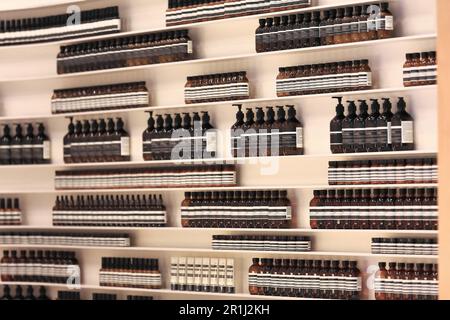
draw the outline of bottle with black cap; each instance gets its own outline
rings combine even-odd
[[[346,118],[342,121],[342,127],[343,147],[344,153],[354,153],[355,148],[354,147],[354,122],[357,117],[356,112],[357,108],[354,101],[346,101],[349,103],[348,110],[348,114]]]
[[[202,149],[202,154],[199,155],[199,159],[204,158],[215,158],[217,151],[217,132],[213,129],[215,129],[211,124],[210,116],[208,112],[202,112],[202,134],[203,138]]]
[[[274,128],[275,122],[275,112],[273,108],[273,107],[268,106],[266,112],[266,120],[263,128],[266,132],[267,136],[267,153],[266,151],[267,156],[272,156],[272,152],[274,155],[279,153],[277,151],[273,152],[272,151],[272,129]]]
[[[46,164],[50,163],[51,153],[50,145],[50,141],[49,137],[45,133],[45,128],[43,123],[38,123],[38,133],[35,138],[33,146],[33,162],[39,164]]]
[[[64,162],[67,163],[73,163],[73,161],[71,153],[71,148],[72,142],[75,132],[75,126],[73,122],[73,117],[69,117],[70,122],[68,126],[68,133],[64,136],[63,141],[63,150]]]
[[[233,106],[238,108],[238,110],[236,114],[236,121],[231,128],[231,152],[233,157],[237,157],[241,156],[242,157],[245,155],[244,150],[242,150],[241,145],[244,141],[241,140],[242,138],[244,122],[244,114],[242,111],[242,104],[234,104]]]
[[[296,108],[292,105],[287,105],[288,110],[287,114],[288,116],[286,121],[283,127],[284,134],[281,139],[284,150],[283,155],[291,156],[294,155],[303,155],[304,151],[304,144],[303,140],[304,136],[303,131],[303,126],[301,122],[297,119],[296,114]]]
[[[263,37],[264,29],[264,28],[266,24],[266,19],[259,19],[259,26],[256,30],[256,39],[255,43],[256,51],[257,52],[259,53],[264,51]]]
[[[10,127],[6,124],[3,128],[3,135],[0,139],[0,165],[9,165],[11,162],[11,146],[12,138],[10,134]]]
[[[333,99],[337,99],[338,103],[336,107],[336,116],[331,120],[330,125],[330,146],[332,154],[340,154],[344,152],[343,147],[343,142],[342,123],[345,118],[344,114],[345,110],[344,106],[342,103],[342,97],[333,97]]]
[[[380,107],[379,103],[377,99],[371,99],[372,103],[371,108],[371,112],[372,112],[366,121],[366,129],[365,146],[367,152],[377,152],[377,133],[378,135],[377,124],[378,119],[380,116]]]
[[[22,156],[22,150],[23,140],[22,127],[20,124],[16,124],[15,135],[12,139],[11,144],[11,164],[15,165],[19,165],[22,164],[23,157]]]
[[[391,136],[392,119],[394,115],[391,111],[392,105],[389,98],[383,98],[383,113],[379,117],[377,121],[377,128],[378,132],[377,137],[377,150],[380,152],[385,152],[392,151],[392,134]]]
[[[46,288],[42,286],[39,289],[39,295],[37,299],[38,300],[44,301],[46,300],[50,300],[48,296],[47,297]]]
[[[252,135],[250,135],[255,133],[253,127],[255,122],[254,119],[254,113],[252,109],[251,108],[247,108],[246,116],[246,120],[243,126],[244,134],[245,134],[244,139],[245,154],[244,152],[245,157],[250,157],[250,147],[252,144],[251,140],[253,139],[254,140],[256,136]],[[257,154],[253,154],[253,155],[254,156],[258,155]],[[253,153],[256,151],[254,150],[253,149]]]
[[[355,152],[359,153],[366,152],[365,142],[366,136],[366,122],[369,116],[368,111],[368,106],[365,100],[359,100],[360,104],[360,108],[359,106],[360,111],[358,117],[355,119],[354,124],[354,138]]]
[[[115,137],[117,138],[120,143],[118,144],[118,148],[114,154],[115,154],[115,161],[130,161],[130,137],[127,131],[125,131],[124,127],[124,123],[122,119],[123,118],[117,118],[116,125]]]
[[[33,162],[33,148],[34,140],[35,138],[33,133],[34,129],[32,124],[30,123],[26,125],[26,134],[23,139],[22,150],[22,160],[23,164],[32,164]]]
[[[265,116],[264,112],[262,108],[258,107],[256,112],[256,120],[254,126],[255,132],[256,130],[257,138],[256,145],[251,147],[257,148],[257,152],[258,156],[262,157],[267,156],[267,135],[265,135],[263,130],[265,130],[265,122],[264,120]]]
[[[392,121],[392,147],[393,151],[407,151],[414,150],[414,121],[412,117],[406,110],[406,103],[403,97],[400,97],[397,106],[397,113],[393,116]]]
[[[4,285],[3,291],[3,295],[0,299],[1,300],[13,300],[13,298],[11,294],[11,289],[7,284],[5,287]]]

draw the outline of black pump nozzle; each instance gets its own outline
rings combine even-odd
[[[356,113],[357,109],[355,102],[356,101],[351,100],[348,100],[347,103],[349,103],[348,110],[349,114],[353,114]]]
[[[397,104],[398,111],[405,111],[406,109],[406,103],[404,99],[404,97],[399,97],[399,100]]]
[[[371,107],[372,113],[376,113],[379,112],[380,108],[380,103],[379,105],[378,99],[370,99],[372,102]]]
[[[338,101],[338,103],[336,107],[336,112],[339,116],[339,114],[343,114],[345,110],[345,108],[343,104],[342,103],[343,97],[333,97],[333,99],[337,99]]]
[[[383,102],[383,111],[386,112],[390,112],[392,108],[392,104],[390,100],[390,98],[382,98]]]

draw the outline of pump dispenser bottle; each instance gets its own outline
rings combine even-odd
[[[383,98],[383,112],[380,116],[377,121],[377,128],[378,132],[377,137],[377,148],[379,152],[385,152],[392,151],[392,135],[391,131],[393,114],[391,111],[392,109],[392,105],[389,98]]]
[[[359,100],[360,104],[359,110],[360,110],[358,117],[354,120],[354,140],[355,152],[359,153],[366,152],[365,142],[366,138],[366,122],[369,116],[368,111],[368,106],[365,100]]]
[[[377,99],[371,99],[372,103],[371,108],[371,112],[372,112],[366,121],[366,136],[365,143],[366,151],[369,152],[377,152],[377,136],[378,132],[377,127],[377,122],[380,115],[379,110],[380,112],[380,106]]]
[[[240,149],[242,148],[241,147],[242,141],[241,142],[242,137],[244,122],[244,114],[242,111],[242,104],[234,104],[233,106],[238,108],[238,112],[236,114],[236,121],[231,128],[231,152],[233,157],[245,156],[244,155],[245,151]]]
[[[357,107],[356,106],[354,101],[346,101],[349,103],[348,110],[348,114],[347,116],[342,122],[343,141],[344,153],[353,153],[355,149],[354,148],[354,122],[357,117],[356,112]]]
[[[342,97],[333,97],[333,99],[337,99],[338,103],[336,107],[336,116],[331,120],[330,125],[330,142],[331,152],[334,154],[340,154],[344,152],[343,145],[342,123],[345,118],[344,113],[345,109],[342,103]]]
[[[414,150],[414,121],[412,117],[406,110],[406,103],[403,97],[400,97],[397,106],[397,113],[393,116],[392,121],[392,149],[395,151],[407,151]]]

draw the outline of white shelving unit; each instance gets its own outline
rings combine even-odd
[[[424,0],[390,0],[391,10],[395,16],[396,37],[391,39],[256,54],[254,46],[254,34],[260,18],[285,14],[278,13],[241,17],[166,28],[164,14],[168,0],[83,0],[22,1],[0,5],[0,19],[7,19],[64,13],[68,3],[78,4],[82,9],[119,5],[124,28],[120,34],[57,42],[18,46],[0,47],[0,124],[11,123],[44,122],[52,142],[52,164],[39,166],[0,166],[0,197],[19,197],[24,215],[24,225],[0,227],[0,232],[18,231],[93,232],[119,232],[131,234],[134,247],[118,248],[77,246],[22,246],[0,245],[0,249],[57,249],[77,252],[82,271],[82,294],[86,299],[91,292],[108,292],[146,294],[162,299],[288,299],[292,298],[252,296],[248,294],[247,271],[253,257],[321,258],[326,259],[357,260],[365,281],[369,281],[379,261],[416,262],[436,263],[436,256],[374,255],[369,253],[372,237],[402,237],[435,238],[437,231],[367,230],[310,230],[308,207],[315,189],[438,187],[434,184],[418,185],[377,185],[327,186],[328,161],[428,157],[437,155],[437,86],[406,88],[402,87],[402,67],[407,53],[435,50],[436,43],[435,3]],[[143,161],[141,136],[146,127],[147,117],[143,112],[167,113],[200,111],[207,110],[216,129],[224,133],[235,121],[234,103],[242,103],[246,107],[295,104],[305,131],[305,157],[231,159],[227,137],[221,134],[217,161],[238,164],[239,186],[234,188],[213,188],[219,191],[236,190],[285,189],[292,203],[295,220],[292,230],[183,228],[180,224],[180,205],[186,191],[206,191],[212,188],[188,188],[56,191],[53,182],[55,170],[136,167],[183,164],[183,161]],[[170,256],[196,256],[235,257],[236,263],[237,293],[233,295],[221,294],[104,287],[97,286],[101,256],[139,256],[159,259],[164,281],[164,288],[168,288],[168,265]],[[401,152],[331,155],[329,149],[329,122],[334,115],[335,102],[330,98],[337,95],[349,100],[390,97],[395,107],[396,97],[406,97],[409,112],[415,117],[416,151]],[[195,60],[172,63],[62,75],[56,75],[56,56],[61,45],[142,33],[187,28],[194,42]],[[53,227],[51,213],[56,196],[75,194],[122,194],[163,194],[170,222],[166,228]],[[369,59],[373,74],[374,90],[277,98],[275,90],[275,81],[279,67],[354,59]],[[97,119],[101,117],[122,117],[131,136],[131,162],[64,165],[62,139],[67,129],[67,115],[79,119]],[[145,80],[151,93],[151,105],[145,108],[52,115],[50,105],[53,90],[76,87],[119,83]],[[183,90],[187,76],[246,70],[251,88],[251,99],[243,101],[207,103],[188,105],[184,103]],[[217,251],[211,249],[211,237],[218,234],[305,235],[312,237],[314,252],[291,252]],[[358,1],[316,0],[313,7],[284,12],[290,14],[374,2]],[[52,288],[51,294],[67,289],[65,285],[41,284]],[[373,290],[364,290],[363,299],[373,299]],[[188,163],[203,164],[196,160]]]

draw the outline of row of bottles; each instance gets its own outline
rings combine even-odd
[[[371,245],[371,250],[373,254],[400,255],[426,255],[430,256],[433,255],[437,256],[439,251],[437,239],[411,238],[373,238]]]
[[[311,251],[311,240],[309,237],[293,236],[266,236],[222,235],[212,235],[212,248],[215,250],[237,250],[260,251],[273,251],[296,252],[300,252]]]
[[[392,262],[388,264],[389,269],[386,269],[387,263],[379,262],[379,270],[376,274],[375,279],[375,300],[438,300],[439,283],[438,278],[438,266],[435,264],[428,264],[398,263]]]
[[[184,90],[185,102],[187,104],[202,103],[222,101],[249,99],[250,95],[249,81],[245,71],[240,72],[216,74],[188,77]]]
[[[8,199],[0,198],[0,226],[17,226],[22,224],[22,212],[19,203],[19,199],[15,199],[9,198]]]
[[[310,12],[294,15],[285,16],[263,19],[259,19],[259,26],[256,31],[256,51],[261,52],[321,46],[389,38],[393,36],[394,30],[394,19],[392,14],[389,10],[389,3],[385,2],[381,6],[368,4],[361,6],[349,7],[319,11]]]
[[[170,264],[170,282],[171,290],[180,291],[210,292],[215,293],[226,293],[231,294],[235,293],[235,264],[234,259],[201,257],[171,257]]]
[[[187,166],[144,168],[107,169],[74,171],[56,171],[55,178],[55,190],[61,190],[105,189],[112,189],[161,188],[218,187],[235,186],[237,183],[237,167],[234,165],[202,165],[200,166]]]
[[[212,20],[229,18],[273,12],[298,9],[307,7],[311,5],[311,0],[267,0],[263,1],[259,0],[205,0],[201,1],[185,0],[168,0],[168,8],[166,12],[166,25],[170,26],[208,21]]]
[[[312,229],[334,229],[385,230],[438,230],[437,189],[429,189],[398,189],[332,190],[314,191],[314,197],[310,203],[310,223]]]
[[[124,128],[125,124],[121,118],[117,118],[116,122],[111,118],[108,119],[76,121],[75,124],[71,116],[67,134],[64,137],[64,163],[70,163],[93,162],[111,162],[130,161],[130,137],[128,133]]]
[[[47,251],[20,251],[19,256],[14,249],[12,252],[4,251],[2,259],[0,261],[0,268],[1,280],[7,282],[35,282],[58,283],[69,283],[80,278],[78,261],[75,256],[75,252]]]
[[[264,191],[246,191],[200,192],[186,192],[185,197],[181,205],[181,223],[183,227],[198,228],[287,228],[290,226],[292,217],[292,210],[290,201],[287,196],[287,191],[269,190]]]
[[[46,288],[40,285],[39,290],[38,289],[39,294],[35,294],[35,289],[31,286],[27,286],[25,296],[24,294],[24,290],[22,286],[16,286],[15,289],[15,295],[13,296],[11,292],[11,287],[7,285],[3,287],[3,294],[0,298],[0,300],[27,300],[31,301],[36,300],[45,301],[50,300],[48,296],[47,295]]]
[[[150,95],[145,82],[134,82],[132,83],[126,83],[110,85],[96,86],[77,88],[54,90],[51,102],[53,114],[58,114],[108,110],[112,110],[144,107],[148,107],[150,103]]]
[[[93,246],[97,247],[101,246],[108,247],[127,247],[131,246],[131,240],[129,234],[122,234],[76,233],[37,232],[0,232],[0,244],[7,245],[32,245],[81,246]]]
[[[72,301],[81,300],[81,296],[80,292],[72,291],[58,291],[57,296],[57,300],[63,300],[61,301],[67,300]],[[117,300],[117,296],[116,294],[94,293],[96,292],[92,293],[92,300],[103,301],[113,301]],[[126,300],[140,301],[144,301],[153,300],[153,297],[149,296],[148,296],[127,295]]]
[[[42,42],[59,41],[84,37],[104,35],[121,31],[121,21],[119,17],[119,7],[115,6],[105,8],[88,10],[77,13],[79,16],[75,18],[72,13],[33,18],[26,18],[11,20],[4,20],[0,21],[0,46],[36,43]]]
[[[372,74],[368,60],[358,60],[356,61],[347,61],[343,62],[319,64],[280,68],[276,81],[277,97],[317,94],[337,92],[354,91],[371,89],[372,85]]]
[[[57,197],[55,205],[52,212],[54,226],[117,227],[162,227],[166,225],[167,221],[166,207],[164,205],[162,195],[135,195],[121,195],[79,196],[67,196]]]
[[[414,53],[410,54],[406,54],[406,59],[405,63],[403,67],[403,81],[405,87],[420,86],[429,85],[433,85],[437,84],[437,59],[435,50],[430,52]]]
[[[158,259],[128,258],[106,257],[102,257],[101,262],[101,268],[99,272],[99,280],[100,286],[117,287],[141,288],[148,289],[160,289],[162,286],[162,279],[158,264]]]
[[[81,43],[67,46],[62,46],[57,57],[57,70],[58,74],[63,74],[108,69],[132,67],[142,65],[165,63],[193,59],[193,46],[187,30],[175,30],[166,32],[141,34],[132,36],[115,38]]]
[[[301,155],[304,153],[303,132],[303,125],[296,117],[296,108],[292,105],[287,105],[287,119],[286,116],[286,109],[282,106],[277,106],[277,115],[276,119],[273,107],[268,107],[265,114],[263,108],[256,108],[256,120],[254,111],[248,107],[245,119],[241,104],[237,104],[238,110],[236,117],[236,122],[231,129],[231,152],[234,157],[245,157],[284,156]]]
[[[167,113],[164,117],[161,115],[156,115],[156,120],[153,116],[153,112],[149,112],[148,126],[143,135],[143,156],[146,161],[159,160],[169,160],[208,159],[216,157],[217,147],[217,134],[210,122],[211,120],[208,112],[202,112],[202,116],[197,112],[193,112],[192,116],[188,113],[183,113],[183,117],[179,112],[173,116]]]
[[[392,104],[389,98],[383,98],[383,109],[381,114],[378,99],[372,99],[371,114],[368,113],[368,105],[365,100],[360,100],[359,115],[357,113],[357,107],[354,101],[348,101],[348,113],[346,117],[344,114],[344,107],[342,103],[342,97],[334,97],[339,100],[336,109],[336,116],[330,121],[330,143],[332,154],[347,153],[378,152],[403,151],[414,150],[415,146],[414,139],[414,119],[406,110],[406,103],[403,97],[399,97],[397,105],[397,110],[395,114],[392,113]]]
[[[438,182],[438,171],[437,158],[423,158],[419,159],[412,159],[351,161],[329,162],[328,175],[329,185],[341,185],[394,184],[433,184]]]
[[[362,277],[356,261],[336,261],[304,260],[272,259],[262,259],[254,258],[253,263],[248,272],[249,291],[251,295],[282,296],[323,299],[332,299],[355,300],[359,299],[362,288]]]
[[[26,125],[26,134],[23,133],[23,128],[21,124],[15,124],[15,135],[11,137],[11,130],[9,125],[4,125],[3,130],[3,136],[0,137],[0,165],[14,165],[37,164],[46,164],[50,163],[51,154],[49,137],[45,133],[45,126],[41,123],[37,124],[37,135],[34,134],[34,125],[30,123]]]

